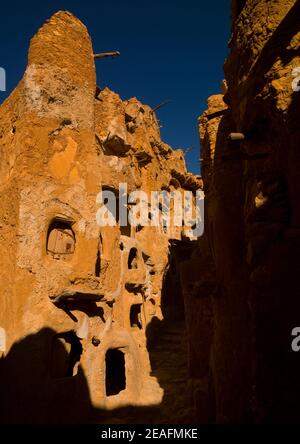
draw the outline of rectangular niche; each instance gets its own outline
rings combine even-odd
[[[141,304],[133,304],[130,308],[130,324],[132,328],[138,329],[142,329],[142,321]]]
[[[119,349],[108,349],[105,356],[106,372],[105,382],[106,388],[106,396],[110,396],[117,395],[122,391],[126,389],[126,377],[125,358],[125,354]]]
[[[132,249],[131,247],[128,257],[128,269],[136,269],[138,268],[137,257],[137,249],[133,247]]]

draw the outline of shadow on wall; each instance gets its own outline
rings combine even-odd
[[[299,379],[300,365],[298,353],[293,352],[291,348],[291,330],[299,324],[300,301],[299,296],[299,280],[300,212],[299,199],[300,193],[299,170],[300,163],[299,146],[300,133],[299,124],[300,90],[292,94],[288,111],[281,121],[275,122],[273,130],[274,144],[281,160],[279,174],[277,179],[277,194],[273,192],[270,210],[282,213],[282,220],[276,220],[277,224],[281,224],[281,230],[268,246],[260,257],[260,263],[254,271],[261,281],[260,287],[254,287],[251,292],[251,304],[255,337],[255,355],[256,409],[255,414],[259,422],[274,423],[296,423],[300,420],[298,414],[300,383]],[[281,200],[278,199],[279,194],[278,189],[281,193]],[[281,190],[281,177],[284,185]],[[267,223],[274,222],[270,217]],[[274,159],[272,165],[276,165]]]
[[[157,421],[159,423],[187,424],[196,422],[193,397],[188,366],[188,345],[186,327],[184,302],[180,279],[179,266],[180,261],[185,259],[176,254],[176,248],[170,247],[169,267],[164,275],[161,297],[161,308],[163,320],[153,317],[147,328],[146,334],[147,340],[147,347],[149,354],[152,372],[152,376],[156,377],[160,386],[164,389],[164,394],[162,402],[160,406],[160,416]]]
[[[163,278],[161,297],[161,310],[163,319],[162,320],[154,316],[149,324],[148,324],[146,333],[147,341],[147,348],[150,354],[150,358],[151,364],[154,364],[151,358],[151,352],[161,340],[161,335],[163,335],[166,327],[177,322],[179,329],[184,327],[184,321],[185,317],[184,312],[184,306],[179,275],[176,263],[175,255],[173,255],[171,250],[170,252],[169,265]]]
[[[82,343],[72,331],[59,334],[51,328],[43,328],[35,334],[31,334],[13,345],[5,358],[0,359],[0,376],[1,386],[0,409],[0,424],[46,424],[105,423],[111,424],[126,423],[194,423],[191,407],[194,402],[187,395],[188,370],[187,365],[187,346],[183,302],[176,260],[172,261],[164,280],[162,299],[163,322],[154,317],[147,330],[148,346],[153,376],[157,378],[164,391],[164,398],[160,405],[148,407],[139,407],[129,406],[108,411],[97,409],[92,405],[88,383],[80,363],[82,351]],[[115,394],[114,378],[115,374],[113,370],[109,376],[111,380],[110,386]],[[124,389],[127,381],[123,381],[123,385],[120,390]],[[118,356],[112,358],[113,364]]]
[[[49,328],[45,328],[15,343],[5,358],[0,359],[1,396],[0,401],[0,424],[47,424],[102,423],[114,424],[123,423],[188,423],[192,421],[189,409],[189,400],[182,393],[186,394],[187,373],[186,350],[183,301],[175,262],[172,262],[164,280],[162,300],[162,309],[166,320],[162,321],[154,318],[147,332],[154,338],[149,350],[153,376],[157,377],[158,381],[164,392],[164,398],[161,405],[148,407],[136,407],[130,406],[107,411],[94,408],[91,402],[88,383],[80,363],[82,348],[81,343],[73,331],[60,334]],[[115,377],[112,371],[110,379]]]
[[[44,328],[35,334],[29,335],[22,340],[14,344],[5,358],[0,359],[1,396],[0,401],[0,424],[58,424],[91,423],[153,423],[155,407],[129,407],[116,409],[112,411],[106,411],[94,408],[91,402],[89,389],[86,377],[79,363],[82,347],[80,341],[72,332],[60,334],[49,328]]]
[[[0,406],[1,423],[64,423],[85,422],[90,415],[92,410],[87,382],[84,374],[80,366],[76,369],[76,376],[71,377],[81,352],[81,344],[76,344],[71,337],[58,338],[63,342],[59,341],[55,331],[49,328],[44,328],[35,334],[29,335],[22,340],[14,344],[6,357],[0,360],[1,395]],[[51,361],[51,354],[54,350],[56,359],[55,366]],[[70,351],[69,356],[62,342],[70,345]],[[55,337],[54,347],[51,345]]]

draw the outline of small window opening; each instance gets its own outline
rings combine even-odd
[[[129,237],[131,236],[131,225],[129,219],[129,212],[130,210],[128,202],[128,196],[126,195],[127,196],[123,196],[122,203],[124,200],[123,207],[121,205],[120,211],[122,214],[126,215],[126,225],[120,225],[120,231],[121,235]],[[124,223],[125,221],[121,220],[122,223]],[[126,197],[125,199],[123,198]]]
[[[132,328],[135,328],[142,329],[141,307],[141,304],[135,304],[131,306],[130,313],[130,324]]]
[[[56,258],[65,257],[73,254],[75,249],[75,236],[73,231],[71,227],[71,222],[59,219],[55,219],[50,225],[48,232],[47,239],[47,254],[51,254],[58,257]]]
[[[131,235],[131,226],[128,220],[127,225],[123,226],[120,226],[120,234],[124,236],[130,237]]]
[[[105,204],[108,210],[111,213],[115,219],[116,223],[119,223],[119,200],[118,191],[110,186],[106,185],[104,185],[103,187],[102,185],[103,200],[104,206]],[[113,193],[114,197],[110,194],[111,193]]]
[[[101,262],[100,253],[99,249],[98,249],[96,257],[95,270],[95,275],[96,277],[100,277],[101,266]]]
[[[140,224],[139,223],[136,227],[136,232],[140,232],[143,228],[144,227]]]
[[[106,395],[109,396],[116,395],[126,388],[125,360],[124,354],[121,350],[117,349],[109,349],[106,353],[105,362],[106,360]]]
[[[128,260],[128,269],[136,269],[138,268],[137,259],[137,249],[132,247],[129,253]]]

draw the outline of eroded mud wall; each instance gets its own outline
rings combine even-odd
[[[159,127],[154,111],[134,98],[126,101],[108,89],[101,90],[97,87],[92,45],[86,27],[69,12],[58,12],[45,23],[31,41],[27,67],[23,78],[15,90],[0,107],[1,202],[0,206],[1,287],[0,326],[6,337],[6,344],[1,353],[1,417],[3,422],[73,422],[101,420],[101,412],[126,406],[141,407],[134,420],[143,415],[143,407],[159,406],[163,399],[164,389],[151,365],[147,348],[148,335],[153,321],[162,322],[161,297],[164,275],[168,271],[169,239],[181,240],[184,235],[183,227],[142,225],[121,227],[119,222],[113,227],[100,227],[96,219],[98,209],[97,196],[100,191],[108,190],[118,197],[120,183],[126,183],[128,193],[142,189],[150,199],[150,191],[197,189],[200,185],[198,179],[187,173],[182,150],[174,151],[160,139]]]
[[[299,32],[300,4],[294,1],[248,1],[232,3],[232,33],[229,43],[230,52],[225,64],[225,74],[228,87],[224,84],[224,95],[210,97],[207,110],[200,120],[200,133],[202,144],[202,171],[206,196],[206,215],[208,219],[208,233],[216,270],[217,291],[212,300],[215,326],[212,364],[216,397],[216,422],[247,422],[292,421],[297,419],[299,359],[291,349],[291,331],[299,322],[298,278],[299,274],[298,248],[299,238],[299,127],[298,123],[299,99],[294,69],[300,66],[299,51]]]

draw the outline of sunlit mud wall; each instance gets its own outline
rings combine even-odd
[[[187,173],[182,151],[174,151],[160,139],[158,123],[154,112],[135,98],[125,101],[108,89],[100,90],[96,85],[93,51],[87,30],[81,22],[69,13],[59,12],[48,21],[31,40],[26,71],[22,80],[0,109],[0,177],[1,193],[0,208],[1,294],[0,298],[1,356],[0,364],[1,382],[1,421],[28,422],[92,421],[96,410],[108,410],[125,406],[153,406],[162,403],[164,391],[151,368],[147,347],[148,333],[152,320],[162,321],[161,298],[163,280],[168,268],[170,239],[179,240],[190,237],[181,227],[125,226],[99,227],[95,218],[100,205],[95,201],[100,190],[110,190],[118,197],[119,183],[127,183],[128,193],[138,189],[145,191],[197,190],[201,184],[197,178]]]

